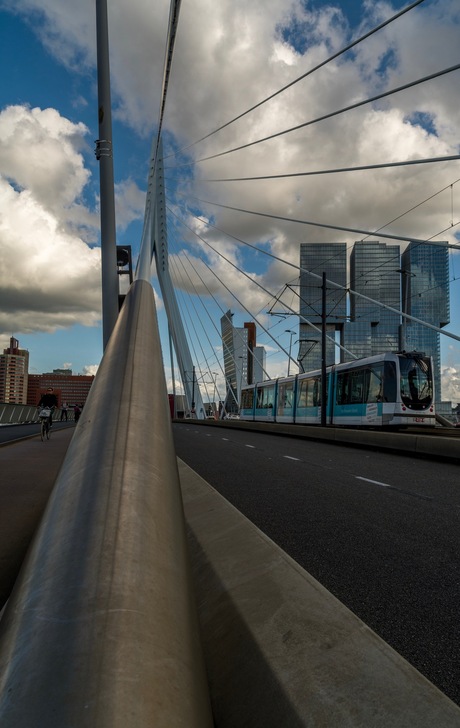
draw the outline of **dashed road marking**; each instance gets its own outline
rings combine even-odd
[[[287,459],[293,460],[296,461],[301,461],[301,459],[299,458],[284,455],[283,457]]]
[[[374,484],[384,487],[394,487],[390,485],[382,482],[373,480],[364,477],[358,476],[354,476],[358,479]]]

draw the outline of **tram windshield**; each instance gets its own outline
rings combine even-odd
[[[424,409],[432,403],[433,393],[433,388],[431,366],[431,362],[429,357],[400,357],[400,388],[402,401],[408,408],[415,409]]]

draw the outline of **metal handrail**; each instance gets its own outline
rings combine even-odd
[[[142,728],[150,726],[212,726],[212,721],[189,568],[181,496],[172,436],[152,287],[147,281],[136,281],[129,291],[73,437],[45,513],[0,624],[0,725],[10,728],[60,728],[73,725],[83,728]]]

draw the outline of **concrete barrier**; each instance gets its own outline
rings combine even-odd
[[[453,728],[460,725],[460,709],[400,656],[184,463],[178,461],[192,563],[213,712],[216,728],[297,728],[302,726],[332,728]]]

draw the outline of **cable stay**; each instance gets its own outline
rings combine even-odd
[[[252,181],[275,180],[302,177],[343,173],[350,172],[399,167],[436,163],[451,161],[458,161],[460,158],[460,154],[431,158],[407,160],[403,161],[382,163],[349,167],[310,171],[281,174],[265,175],[225,178],[194,178],[194,183],[204,183],[237,182]],[[165,178],[166,179],[172,180],[175,178]]]
[[[342,232],[347,232],[367,236],[372,236],[377,233],[360,229],[334,225],[275,215],[273,214],[239,208],[208,200],[204,200],[190,194],[188,195],[176,191],[176,194],[185,197],[187,196],[201,203],[251,215],[298,224],[334,230]],[[392,240],[399,240],[403,242],[428,243],[436,246],[437,243],[430,240],[414,238],[410,236],[403,236],[379,232],[379,236]],[[450,244],[449,242],[448,247],[455,249],[460,249],[460,244]]]
[[[454,334],[408,314],[398,309],[383,303],[350,288],[342,286],[334,281],[327,279],[326,283],[337,289],[349,292],[358,297],[368,301],[380,307],[390,311],[408,320],[413,321],[438,332],[455,340],[460,341],[460,337]],[[214,252],[220,256],[233,267],[238,270],[254,284],[261,288],[273,298],[273,294],[267,290],[247,274],[236,266],[232,261],[228,260],[225,256],[191,228],[182,220],[169,208],[168,208],[173,215],[191,232],[210,248]],[[322,280],[322,276],[272,254],[251,244],[247,243],[248,246],[285,264],[319,280]],[[316,328],[310,321],[304,319],[304,322]],[[205,261],[202,261],[205,266],[215,274]],[[301,318],[298,312],[293,312]],[[288,355],[286,351],[283,348],[284,353]],[[268,331],[264,329],[268,335]],[[347,351],[350,355],[354,355]]]
[[[415,2],[403,9],[343,48],[281,88],[230,120],[189,145],[183,147],[165,158],[165,160],[175,156],[189,149],[226,128],[287,90],[339,57],[396,20],[425,1],[423,0],[417,0]]]

